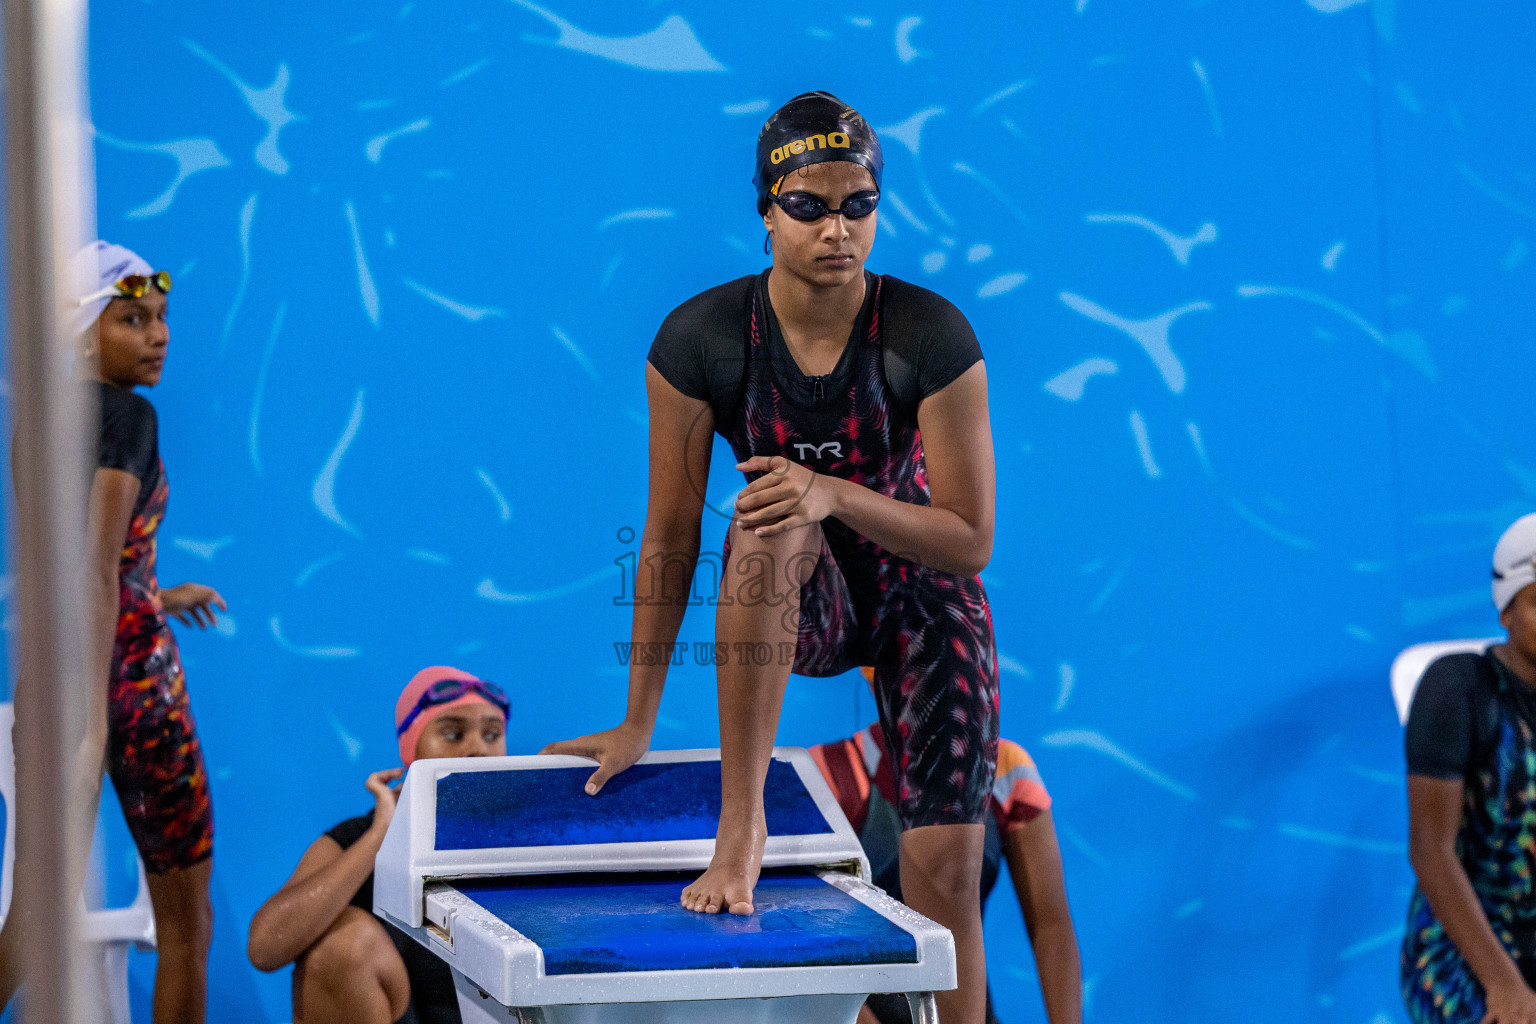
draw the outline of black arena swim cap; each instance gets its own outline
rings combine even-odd
[[[799,95],[788,101],[765,122],[757,140],[756,167],[753,182],[757,192],[759,216],[766,212],[775,185],[791,171],[815,163],[830,161],[852,161],[867,167],[878,191],[884,164],[879,141],[873,128],[852,108],[828,92],[816,91]]]

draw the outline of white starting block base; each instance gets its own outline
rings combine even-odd
[[[454,974],[463,1024],[658,1024],[717,1024],[728,1021],[732,1024],[853,1024],[866,997],[855,994],[829,994],[722,1000],[697,1000],[642,1003],[572,1004],[525,1008],[503,1007],[460,974]],[[925,1020],[914,1013],[915,1024]]]
[[[437,955],[451,968],[464,1024],[853,1024],[869,993],[905,993],[916,1024],[937,1024],[933,993],[956,985],[953,936],[870,884],[867,859],[819,771],[803,749],[776,749],[764,794],[769,832],[752,916],[696,914],[679,906],[680,891],[711,859],[719,811],[719,751],[652,752],[593,797],[582,791],[592,763],[567,756],[427,760],[412,765],[376,864],[374,911]]]

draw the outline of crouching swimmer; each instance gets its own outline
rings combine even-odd
[[[364,783],[376,802],[372,812],[341,822],[313,842],[284,886],[263,905],[251,922],[247,955],[258,969],[271,972],[293,962],[293,1024],[459,1024],[460,1019],[450,968],[411,938],[373,915],[373,865],[395,810],[397,794],[392,785],[416,759],[504,755],[509,700],[501,687],[452,668],[437,665],[417,672],[398,699],[394,717],[403,767],[374,772]]]

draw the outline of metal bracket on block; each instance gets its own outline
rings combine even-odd
[[[454,951],[454,919],[456,915],[456,909],[440,902],[437,894],[430,894],[424,901],[424,926],[429,939],[445,948],[451,955]]]
[[[908,1002],[912,1024],[938,1024],[939,1020],[935,994],[931,992],[910,992],[905,994]]]

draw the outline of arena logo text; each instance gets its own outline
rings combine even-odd
[[[791,155],[795,155],[819,148],[850,148],[850,139],[846,133],[833,132],[828,134],[815,134],[790,142],[771,151],[770,160],[776,166]]]

